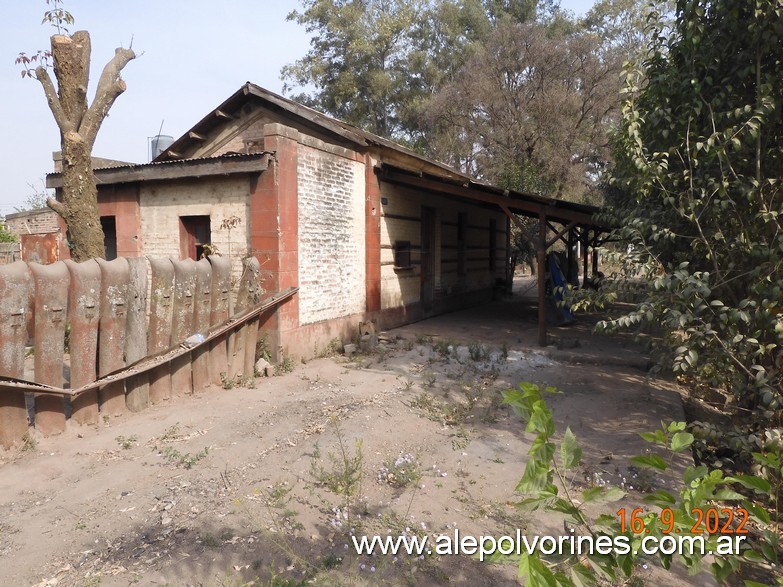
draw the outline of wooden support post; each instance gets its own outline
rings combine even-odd
[[[546,298],[545,294],[546,284],[546,245],[547,223],[545,213],[539,214],[539,235],[537,251],[537,271],[538,299],[538,342],[539,346],[547,346],[546,312]]]
[[[583,232],[583,255],[582,259],[583,263],[583,276],[582,287],[585,288],[588,286],[588,256],[589,234],[589,229],[585,228]]]
[[[592,257],[592,274],[594,279],[598,272],[598,250],[596,244],[596,238],[593,242]]]
[[[579,283],[578,276],[578,259],[574,259],[575,253],[575,236],[573,226],[569,226],[567,237],[567,267],[566,280],[568,284],[573,286],[578,287]]]

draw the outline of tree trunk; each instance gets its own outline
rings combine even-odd
[[[63,162],[61,200],[48,199],[47,204],[64,219],[68,228],[68,240],[71,247],[71,256],[76,262],[105,256],[104,239],[97,203],[97,188],[92,166],[92,150],[98,130],[115,100],[126,88],[120,74],[125,65],[136,56],[131,49],[117,48],[114,56],[102,71],[93,102],[89,107],[86,98],[89,75],[91,44],[87,31],[78,31],[71,35],[54,35],[51,39],[51,50],[58,87],[56,91],[45,67],[40,66],[35,69],[35,76],[42,85],[50,108],[60,131]]]
[[[63,163],[62,180],[62,212],[60,212],[68,227],[68,240],[72,247],[71,256],[75,261],[79,262],[92,258],[103,258],[105,254],[104,237],[99,215],[97,200],[97,189],[92,170],[90,149],[77,133],[68,133],[62,137],[62,159]]]

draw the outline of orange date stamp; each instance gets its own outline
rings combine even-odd
[[[680,533],[701,534],[706,531],[709,535],[719,534],[749,534],[745,526],[748,521],[749,515],[747,510],[743,508],[723,508],[711,507],[709,508],[694,508],[690,510],[694,521],[688,530],[688,524],[677,524],[674,511],[670,508],[664,508],[656,516],[663,534]],[[649,534],[651,531],[645,520],[646,512],[641,508],[635,508],[629,513],[624,507],[616,512],[618,516],[622,534],[629,530],[634,534]]]

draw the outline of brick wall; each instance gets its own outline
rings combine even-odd
[[[18,236],[25,234],[43,234],[57,232],[59,228],[56,213],[48,208],[11,214],[6,216],[6,226],[8,231]]]
[[[170,257],[180,258],[180,216],[210,216],[211,240],[222,255],[228,255],[230,249],[233,277],[240,277],[242,268],[241,261],[248,253],[248,232],[247,212],[249,188],[247,177],[235,178],[212,178],[167,184],[163,183],[143,185],[140,189],[140,212],[142,243],[142,254],[153,257]],[[239,224],[231,230],[229,243],[229,230],[219,228],[223,220],[232,216],[239,217]]]
[[[299,222],[298,235],[300,292],[299,297],[300,325],[343,317],[365,311],[366,302],[365,281],[365,255],[364,164],[350,157],[353,152],[328,152],[319,148],[320,141],[310,139],[308,144],[300,144],[298,156],[298,208]]]

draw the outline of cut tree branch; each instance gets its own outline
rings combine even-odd
[[[65,205],[51,197],[49,197],[46,202],[47,206],[54,211],[61,217],[65,219],[66,210],[67,210]]]
[[[48,104],[55,120],[62,134],[75,130],[73,125],[66,115],[64,111],[56,90],[45,68],[40,66],[35,69],[35,78],[42,84],[47,100]]]
[[[79,132],[90,147],[94,142],[101,124],[117,97],[127,88],[120,76],[122,70],[136,55],[131,49],[117,48],[114,56],[110,62],[106,64],[100,77],[94,100],[85,115],[79,128]]]

